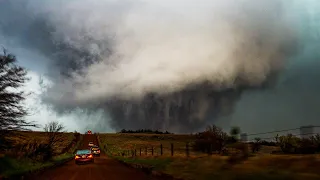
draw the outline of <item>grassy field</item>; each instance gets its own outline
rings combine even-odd
[[[13,146],[18,148],[24,145],[27,147],[24,147],[28,149],[28,146],[37,143],[35,144],[40,144],[45,143],[47,136],[46,138],[45,132],[25,131],[19,131],[21,132],[16,132],[9,136],[8,139],[9,139],[13,142]],[[62,133],[62,140],[56,143],[56,145],[54,148],[54,149],[56,153],[60,153],[63,149],[71,143],[74,138],[74,133]]]
[[[32,161],[32,160],[26,158],[20,159],[16,159],[11,157],[5,156],[1,157],[0,160],[1,173],[0,177],[8,177],[21,174],[30,172],[55,165],[57,163],[62,162],[73,157],[73,153],[66,153],[54,157],[51,161],[45,162]]]
[[[73,157],[73,152],[80,144],[82,137],[81,135],[78,142],[66,152],[61,154],[61,151],[67,147],[75,138],[75,133],[62,133],[62,140],[57,143],[54,147],[54,151],[58,154],[51,160],[46,162],[43,162],[23,156],[22,154],[28,153],[27,151],[29,146],[36,143],[37,144],[45,143],[46,139],[44,132],[18,132],[13,134],[8,137],[13,143],[14,148],[9,150],[5,152],[0,153],[0,177],[9,177],[15,175],[33,171],[52,166],[56,164],[64,161]],[[23,151],[18,147],[26,146]]]
[[[234,164],[230,164],[228,161],[229,156],[213,155],[210,156],[202,153],[195,153],[190,150],[190,156],[186,158],[185,147],[186,142],[191,142],[194,140],[192,136],[188,135],[162,135],[140,134],[100,134],[99,137],[102,146],[107,144],[108,153],[120,160],[130,163],[141,164],[154,167],[155,170],[161,171],[174,176],[188,180],[197,179],[197,180],[216,179],[246,179],[244,180],[254,179],[320,179],[320,171],[318,170],[320,166],[320,155],[273,155],[269,153],[278,147],[263,147],[259,153],[255,154],[247,160]],[[125,149],[137,149],[147,147],[158,147],[162,143],[165,149],[162,157],[158,153],[154,153],[154,156],[142,154],[141,157],[138,152],[136,157],[127,156],[123,157],[119,156],[119,152]],[[173,143],[175,151],[172,157],[170,153],[170,144]]]
[[[194,137],[190,135],[176,135],[166,134],[162,135],[148,134],[117,134],[99,134],[100,140],[102,144],[107,145],[110,154],[116,155],[123,150],[136,149],[139,155],[140,147],[142,152],[142,156],[145,156],[145,148],[147,148],[147,156],[151,155],[151,149],[154,148],[154,155],[160,155],[160,146],[162,143],[163,153],[164,156],[171,156],[171,143],[173,143],[174,154],[177,156],[182,154],[182,156],[186,154],[186,142],[194,142]],[[198,153],[189,152],[193,155],[202,155]]]

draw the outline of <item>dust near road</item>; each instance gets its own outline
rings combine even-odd
[[[158,178],[151,177],[140,171],[136,169],[129,168],[103,154],[99,157],[95,157],[95,163],[91,164],[76,165],[73,160],[64,164],[61,166],[41,172],[37,174],[30,175],[29,177],[25,177],[24,179],[29,180],[152,180],[161,180]],[[83,140],[83,144],[82,142],[81,148],[86,149],[88,148],[88,143],[91,141],[98,145],[97,139],[95,135],[89,135],[85,134]]]

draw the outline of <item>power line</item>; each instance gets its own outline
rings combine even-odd
[[[320,133],[307,133],[305,134],[295,134],[297,135],[292,134],[292,136],[298,137],[296,136],[310,135],[316,135]],[[258,139],[264,140],[273,139],[277,138],[274,136],[272,137],[260,138]],[[285,134],[284,136],[286,136]],[[280,135],[279,137],[281,137]]]
[[[276,133],[283,132],[291,131],[295,130],[299,130],[302,128],[300,127],[296,128],[290,129],[280,130],[279,130],[267,132],[258,133],[248,134],[247,136],[259,135],[266,134]],[[320,126],[311,126],[314,128],[320,127]]]

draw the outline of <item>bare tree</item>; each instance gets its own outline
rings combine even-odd
[[[53,146],[57,145],[55,144],[63,139],[62,132],[63,132],[65,128],[62,124],[57,121],[52,121],[50,122],[49,122],[45,125],[44,130],[48,139],[47,143],[49,144],[47,145]]]
[[[41,145],[37,150],[38,151],[34,154],[42,154],[43,156],[43,160],[45,161],[49,160],[53,157],[54,153],[54,148],[57,144],[57,142],[59,142],[63,140],[63,135],[62,133],[64,129],[64,126],[58,122],[56,121],[53,121],[49,122],[45,125],[44,130],[46,134],[46,139],[47,137],[46,143]]]
[[[33,122],[28,122],[23,118],[28,114],[25,107],[22,103],[25,99],[26,94],[22,91],[18,89],[24,85],[24,83],[29,79],[26,77],[27,71],[22,67],[16,65],[17,61],[15,56],[6,52],[4,49],[3,52],[0,56],[0,139],[1,143],[0,148],[4,148],[6,146],[2,146],[5,144],[6,140],[5,136],[12,130],[26,130],[32,127],[37,127]]]
[[[262,146],[261,142],[261,138],[256,137],[254,140],[254,141],[251,147],[252,153],[258,152],[261,148]]]
[[[11,54],[7,54],[5,50],[4,50],[2,55],[0,55],[0,130],[17,130],[26,129],[26,127],[34,126],[36,125],[23,119],[23,117],[27,115],[27,112],[25,108],[21,103],[25,98],[26,94],[22,91],[18,91],[18,88],[22,87],[23,85],[28,79],[26,76],[27,72],[23,67],[16,65],[17,61],[15,56]]]

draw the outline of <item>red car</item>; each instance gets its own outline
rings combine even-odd
[[[78,150],[75,155],[75,162],[76,164],[85,163],[94,163],[94,158],[92,153],[91,150],[85,149],[83,150]]]

